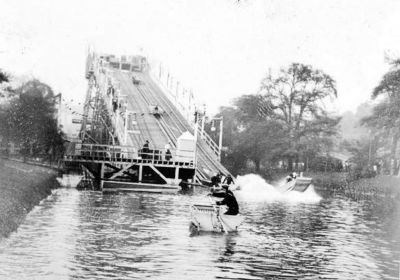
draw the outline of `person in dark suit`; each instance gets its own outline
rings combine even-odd
[[[215,174],[217,175],[211,177],[211,183],[212,187],[218,187],[219,185],[220,182],[221,184],[221,178],[219,174]]]
[[[215,196],[216,197],[221,197],[225,198],[221,201],[217,201],[216,204],[219,205],[226,205],[228,208],[227,212],[223,213],[226,215],[235,215],[239,214],[239,206],[237,201],[232,191],[229,190],[229,186],[227,185],[222,185],[222,187],[225,191],[226,192],[218,193],[212,193],[211,195]]]
[[[146,140],[144,146],[143,144],[142,153],[142,158],[145,159],[149,158],[150,157],[149,152],[150,151],[149,146],[149,140]]]
[[[233,183],[233,179],[231,175],[227,175],[229,176],[225,177],[224,182],[223,180],[222,184],[225,184],[229,186],[230,185]]]

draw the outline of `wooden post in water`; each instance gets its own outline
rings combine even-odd
[[[104,179],[104,163],[101,163],[100,172],[100,179],[99,177],[100,183],[100,190],[103,190],[103,186],[104,182],[103,177]]]
[[[139,172],[138,181],[141,182],[142,182],[143,170],[143,166],[141,163],[139,166]]]

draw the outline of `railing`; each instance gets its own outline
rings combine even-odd
[[[126,114],[127,116],[126,96],[121,95],[118,83],[113,82],[111,76],[105,68],[98,77],[98,83],[99,88],[98,93],[104,101],[107,112],[110,117],[111,121],[111,125],[113,129],[113,136],[118,137],[120,143],[126,144],[126,137],[127,131],[125,130]],[[114,90],[110,91],[111,87]]]
[[[161,89],[165,92],[168,99],[174,104],[176,108],[182,115],[186,119],[188,123],[192,123],[191,122],[190,116],[193,116],[193,112],[189,110],[189,111],[182,105],[178,96],[182,96],[180,94],[176,94],[176,88],[174,89],[170,88],[163,80],[160,76],[162,71],[159,69],[161,72],[157,73],[155,71],[158,67],[154,67],[150,73],[154,80]],[[212,139],[205,131],[201,131],[198,126],[198,131],[200,132],[200,136],[216,155],[220,159],[221,152],[218,144],[215,143]],[[194,108],[194,100],[192,104],[188,104],[190,108]],[[193,125],[196,126],[196,124]]]
[[[114,80],[105,68],[105,66],[102,66],[104,71],[98,74],[98,84],[100,92],[100,96],[104,99],[109,116],[110,114],[113,130],[114,128],[113,134],[119,138],[119,142],[125,145],[127,144],[125,141],[127,132],[124,125],[124,117],[119,113],[122,112],[127,113],[125,108],[113,107],[113,97],[119,104],[121,99],[126,99],[120,95],[118,82],[112,80]],[[120,151],[112,152],[104,157],[103,147],[100,151],[94,151],[92,158],[96,157],[98,160],[102,155],[104,160],[122,161],[137,160],[137,159],[142,160],[157,161],[160,159],[160,152],[156,152],[157,150],[151,150],[151,153],[139,153],[138,149],[126,152],[122,148]],[[212,151],[218,158],[221,152],[218,146],[205,131],[198,130],[199,136]],[[195,155],[186,158],[185,154],[190,153],[190,151],[179,151],[174,150],[170,161],[177,162],[192,162],[195,166]],[[110,92],[108,92],[108,87],[112,84],[115,90],[114,95]],[[75,157],[82,157],[82,155],[67,155],[68,158]],[[166,159],[162,152],[161,153],[161,159]],[[170,128],[166,126],[168,129],[167,134],[171,133]],[[179,153],[184,155],[179,155]]]
[[[194,95],[189,91],[185,90],[183,86],[178,86],[179,89],[177,89],[177,85],[180,85],[179,81],[171,82],[165,81],[166,76],[161,77],[157,69],[159,67],[151,67],[149,73],[153,79],[153,80],[163,91],[166,95],[169,100],[174,104],[176,108],[189,123],[191,122],[191,116],[193,116],[194,111],[189,108],[195,108],[195,102],[194,98],[189,97]],[[188,92],[185,95],[189,98],[182,98],[182,91]],[[172,79],[172,76],[169,77]]]
[[[221,152],[219,148],[219,145],[214,142],[214,140],[203,130],[202,132],[200,125],[197,124],[197,129],[199,134],[198,135],[210,148],[217,156],[218,157],[219,157]]]
[[[195,166],[195,160],[194,151],[178,149],[170,150],[170,155],[160,150],[144,149],[137,149],[136,147],[128,146],[118,146],[95,144],[90,144],[70,143],[63,160],[72,161],[78,161],[82,160],[89,161],[125,162],[136,162],[140,161],[146,163],[170,165],[183,165],[193,167]]]

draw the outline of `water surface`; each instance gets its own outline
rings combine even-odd
[[[56,190],[29,214],[16,233],[0,241],[0,279],[197,279],[398,279],[398,270],[400,251],[400,223],[399,206],[384,216],[367,202],[356,202],[340,197],[325,198],[317,202],[285,200],[248,200],[240,202],[241,211],[246,218],[238,233],[226,234],[210,234],[190,235],[189,230],[189,205],[204,199],[204,194],[183,195],[133,194],[117,194],[105,195],[98,192],[81,191],[71,188],[62,188]]]

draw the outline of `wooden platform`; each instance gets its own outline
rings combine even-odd
[[[104,181],[103,188],[103,192],[137,192],[160,193],[177,193],[182,188],[179,186],[174,186],[165,184],[163,185],[159,184],[139,183],[126,182],[114,181]]]

